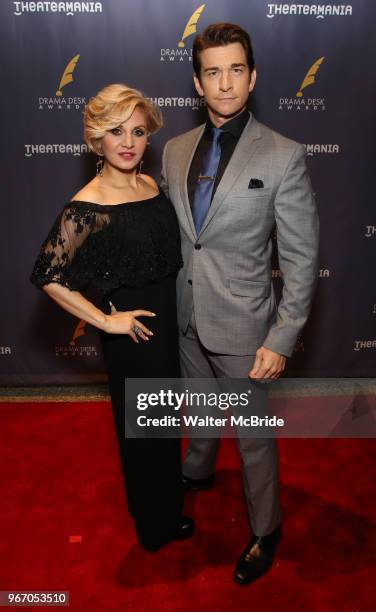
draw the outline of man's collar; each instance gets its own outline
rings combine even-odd
[[[224,123],[221,127],[222,130],[229,133],[236,138],[240,137],[249,119],[250,115],[249,111],[245,108],[244,111],[230,120]],[[209,132],[213,128],[215,127],[209,117],[205,127],[205,132]]]

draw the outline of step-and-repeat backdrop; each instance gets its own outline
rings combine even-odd
[[[1,238],[0,243],[2,267],[1,283],[0,382],[12,384],[87,382],[105,380],[99,340],[96,330],[64,312],[29,283],[29,276],[40,245],[60,209],[95,173],[95,158],[88,153],[82,137],[82,111],[87,100],[106,84],[121,82],[141,89],[162,108],[166,126],[152,138],[143,170],[158,179],[162,148],[166,140],[203,122],[206,110],[192,87],[191,49],[194,33],[217,21],[237,22],[252,35],[259,78],[249,106],[259,120],[305,145],[321,221],[321,250],[318,286],[310,320],[298,341],[287,371],[296,376],[371,376],[375,375],[376,321],[375,268],[376,223],[374,199],[375,160],[375,112],[376,4],[373,0],[280,2],[232,0],[208,0],[203,4],[194,0],[0,1],[2,60]],[[281,284],[277,258],[272,267],[277,290]]]

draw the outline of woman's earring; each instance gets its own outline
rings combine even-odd
[[[138,166],[137,174],[141,174],[142,168],[143,163],[144,163],[142,159],[139,163],[139,168]]]
[[[96,176],[103,176],[103,168],[104,162],[102,158],[104,156],[98,156],[98,160],[96,163]]]

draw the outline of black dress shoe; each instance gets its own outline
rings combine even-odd
[[[183,475],[182,478],[182,483],[184,491],[191,491],[208,490],[212,488],[214,484],[214,473],[208,477],[201,479],[193,479]]]
[[[280,524],[270,535],[260,537],[253,535],[248,545],[243,552],[240,557],[235,568],[234,575],[234,579],[237,584],[246,585],[261,577],[271,567],[274,557],[276,549],[281,538],[282,529]],[[256,543],[257,545],[256,550],[251,554],[251,550]]]
[[[187,539],[193,535],[194,529],[194,522],[192,518],[185,516],[183,516],[180,524],[178,528],[174,533],[171,540],[182,540]]]
[[[173,541],[182,540],[187,539],[193,535],[194,529],[194,523],[193,519],[189,517],[183,516],[179,525],[171,534],[170,536],[162,541],[157,542],[153,541],[145,541],[145,539],[138,539],[144,548],[150,552],[155,552],[159,550],[163,546]]]

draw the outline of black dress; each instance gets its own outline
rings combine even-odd
[[[178,339],[175,284],[176,274],[182,265],[178,224],[173,206],[161,192],[151,199],[115,205],[100,205],[88,202],[74,201],[66,205],[58,217],[42,247],[31,277],[32,282],[39,287],[51,282],[56,282],[70,289],[82,292],[91,286],[103,291],[103,311],[110,314],[110,300],[119,311],[142,309],[153,311],[158,316],[140,318],[154,334],[149,341],[136,343],[127,335],[101,334],[103,353],[108,375],[114,419],[127,493],[129,511],[133,517],[139,541],[148,548],[156,548],[171,537],[181,523],[183,499],[181,476],[180,440],[175,438],[157,439],[135,439],[125,437],[124,399],[124,377],[143,377],[148,378],[179,377]]]

